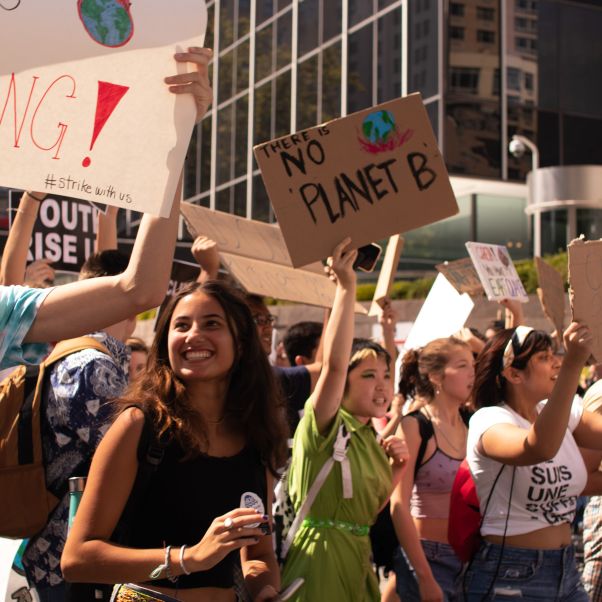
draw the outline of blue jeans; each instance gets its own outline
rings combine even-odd
[[[455,585],[463,565],[449,544],[426,540],[420,540],[434,577],[445,595],[445,600],[450,601],[454,600],[456,589]],[[402,549],[399,546],[394,555],[393,564],[396,577],[396,592],[403,602],[420,602],[420,596],[418,584],[415,573]]]
[[[474,602],[488,600],[554,601],[588,602],[589,599],[584,589],[576,567],[573,546],[551,550],[538,550],[505,546],[503,550],[501,545],[483,542],[463,577],[459,581],[459,594],[465,591],[465,596],[459,595],[459,599]]]

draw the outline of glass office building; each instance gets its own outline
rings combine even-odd
[[[602,80],[599,75],[602,64],[602,3],[555,0],[217,0],[209,2],[208,44],[216,51],[212,71],[216,102],[196,131],[187,157],[185,200],[255,219],[270,221],[275,220],[252,153],[254,145],[417,90],[421,93],[448,167],[461,211],[457,216],[407,234],[401,268],[409,272],[430,269],[439,261],[465,256],[464,241],[471,240],[507,244],[515,260],[532,255],[532,226],[525,212],[528,194],[524,179],[531,168],[531,157],[513,158],[506,149],[513,134],[523,134],[539,146],[541,167],[553,165],[602,164]],[[558,207],[544,215],[545,231],[544,252],[553,252],[566,244],[567,216]],[[595,208],[582,209],[577,221],[602,221]]]
[[[208,0],[209,20],[206,44],[216,52],[211,74],[215,94],[212,108],[195,130],[186,160],[184,197],[186,201],[268,222],[275,221],[252,151],[253,145],[416,91],[421,93],[450,173],[460,210],[457,216],[406,234],[406,245],[399,268],[409,274],[432,269],[437,262],[465,256],[464,241],[469,240],[506,244],[516,260],[533,254],[533,218],[525,213],[530,198],[525,179],[532,166],[531,155],[515,158],[508,153],[508,143],[513,134],[522,134],[539,146],[541,166],[602,165],[602,157],[602,1],[523,0]],[[598,232],[602,227],[602,198],[598,202],[544,205],[538,214],[542,253],[557,251],[577,231]],[[188,246],[183,228],[180,247]]]

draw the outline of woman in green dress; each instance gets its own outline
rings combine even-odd
[[[369,529],[400,479],[403,465],[407,457],[405,443],[397,437],[389,437],[379,443],[370,418],[384,416],[392,399],[393,389],[390,377],[390,356],[381,346],[366,340],[353,342],[356,281],[353,264],[358,252],[347,250],[349,243],[348,238],[335,248],[329,264],[338,282],[332,312],[324,334],[324,356],[323,367],[314,392],[306,404],[304,415],[295,433],[292,462],[289,474],[289,495],[297,512],[324,463],[331,457],[339,428],[342,422],[350,435],[346,461],[335,463],[293,541],[287,556],[283,572],[283,586],[290,584],[295,578],[302,577],[306,582],[293,599],[299,601],[331,600],[336,601],[380,601],[380,596],[377,578],[372,567]]]

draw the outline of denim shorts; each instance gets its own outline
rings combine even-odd
[[[445,595],[445,600],[450,602],[455,599],[456,583],[462,567],[461,562],[449,544],[426,540],[420,540],[434,577]],[[396,577],[396,592],[403,602],[420,602],[420,596],[418,584],[415,573],[402,549],[398,547],[394,555],[393,564]]]
[[[589,599],[584,589],[576,566],[573,546],[551,550],[541,550],[504,546],[503,551],[501,545],[484,542],[467,568],[465,575],[458,580],[458,599],[473,602],[489,600],[555,601],[588,602]]]

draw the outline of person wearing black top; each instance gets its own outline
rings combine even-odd
[[[247,305],[237,292],[222,282],[210,281],[203,284],[195,283],[177,293],[162,315],[149,356],[147,371],[120,402],[122,411],[103,439],[93,461],[84,494],[60,564],[67,580],[124,583],[117,591],[115,601],[136,600],[179,600],[183,602],[234,602],[244,588],[255,602],[275,600],[279,586],[279,573],[269,531],[273,477],[287,456],[285,408]],[[124,512],[139,472],[139,442],[149,423],[161,446],[160,461],[134,513]],[[123,513],[127,518],[125,546],[115,544],[112,537]]]

